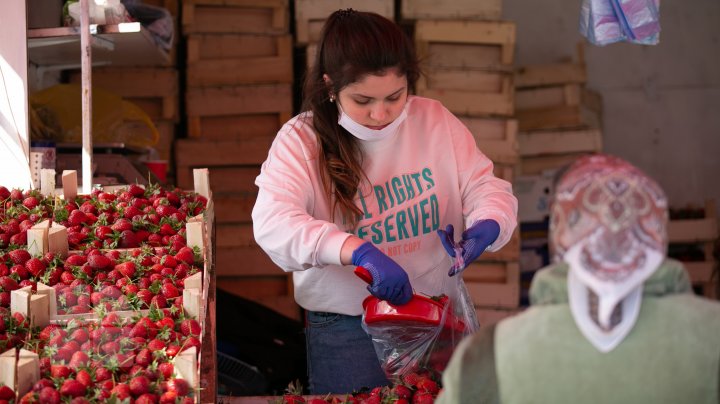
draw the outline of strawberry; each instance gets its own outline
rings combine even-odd
[[[115,195],[107,192],[101,192],[97,197],[97,198],[100,202],[108,204],[108,203],[112,202],[116,199]]]
[[[150,380],[145,376],[136,376],[131,379],[128,384],[130,391],[134,396],[139,396],[148,393],[150,388]]]
[[[0,287],[3,291],[8,292],[18,289],[18,285],[17,281],[9,276],[1,276],[0,279]]]
[[[137,291],[136,296],[138,298],[148,307],[150,306],[152,298],[153,298],[154,294],[150,291],[146,289],[142,289]]]
[[[129,220],[125,219],[119,219],[110,227],[113,231],[121,233],[125,231],[130,231],[134,228],[132,224]]]
[[[88,218],[86,214],[81,210],[77,209],[70,212],[70,213],[68,217],[68,223],[72,226],[76,226],[81,225],[87,222]]]
[[[87,365],[89,359],[88,355],[84,352],[78,350],[78,351],[74,352],[68,364],[69,367],[76,369]]]
[[[9,198],[10,198],[10,192],[6,187],[2,186],[0,186],[0,201],[3,201]]]
[[[32,258],[28,251],[23,249],[17,249],[7,253],[7,255],[12,261],[14,263],[18,265],[23,265]]]
[[[134,262],[130,261],[116,265],[115,267],[115,271],[116,270],[121,274],[126,277],[131,278],[135,275],[136,271],[136,266]]]
[[[141,216],[142,212],[137,208],[133,206],[130,206],[125,209],[123,213],[123,217],[130,220],[137,216]]]
[[[38,258],[34,257],[25,262],[25,267],[29,273],[36,277],[45,272],[46,266],[44,262]]]
[[[0,248],[6,248],[8,245],[9,247],[11,235],[7,233],[0,233]]]
[[[3,385],[1,386],[0,387],[0,400],[5,400],[9,401],[15,399],[15,393],[10,387]]]
[[[70,269],[70,267],[76,266],[80,266],[86,263],[87,262],[87,258],[85,256],[81,255],[69,255],[65,261],[65,265],[66,269]]]
[[[6,276],[10,274],[10,272],[8,268],[4,263],[0,262],[0,276]]]
[[[83,369],[80,369],[76,374],[75,379],[86,387],[89,388],[94,384],[92,378],[90,374],[87,370]]]
[[[167,299],[175,298],[179,296],[180,296],[180,294],[178,290],[174,285],[169,283],[166,283],[161,286],[161,290],[162,296],[163,296]]]
[[[111,391],[111,394],[114,394],[120,400],[124,400],[130,397],[131,393],[131,392],[127,384],[123,383],[120,383],[115,385]]]
[[[64,365],[51,365],[50,372],[51,376],[54,378],[67,378],[71,373],[71,369],[68,367]]]
[[[201,327],[198,321],[193,319],[185,319],[180,324],[180,332],[185,336],[191,336],[189,335],[199,336],[201,332]]]
[[[169,379],[173,375],[174,371],[174,366],[172,362],[163,362],[158,365],[158,369],[164,380],[165,379]]]
[[[178,264],[178,263],[174,256],[170,255],[166,255],[161,258],[160,264],[161,263],[164,267],[171,268],[175,268]]]
[[[63,383],[60,389],[60,394],[64,396],[76,397],[80,397],[85,395],[87,391],[87,387],[83,384],[76,380],[72,379],[66,379]]]
[[[411,398],[413,394],[411,389],[406,386],[401,384],[397,384],[390,390],[391,394],[392,394],[398,398],[403,399],[409,399]]]
[[[426,391],[418,391],[413,395],[412,402],[414,404],[430,404],[434,403],[434,398],[432,394]]]
[[[178,394],[172,391],[167,391],[161,395],[159,400],[159,404],[175,404],[178,398]]]
[[[22,203],[27,209],[31,210],[38,206],[39,202],[36,197],[31,196],[26,198],[25,198]]]
[[[93,268],[98,269],[106,268],[106,267],[110,266],[111,262],[111,260],[107,257],[103,255],[90,255],[87,259],[88,264]]]
[[[168,381],[167,384],[168,391],[172,391],[176,392],[180,396],[184,396],[188,394],[190,390],[190,386],[188,382],[184,379],[180,378],[175,378]]]
[[[426,377],[421,377],[418,381],[416,385],[418,391],[425,391],[431,394],[436,394],[439,392],[439,388],[436,382]]]
[[[149,349],[146,348],[139,350],[135,357],[135,363],[140,366],[144,368],[147,368],[150,364],[152,362],[153,358],[152,352]]]
[[[59,392],[55,388],[51,386],[47,386],[42,388],[39,392],[38,398],[40,403],[55,404],[61,404],[61,396]],[[41,379],[42,381],[47,379]]]
[[[107,369],[108,368],[102,367],[97,367],[95,370],[95,378],[96,382],[101,382],[106,380],[110,380],[112,377],[112,372]]]
[[[145,189],[140,186],[137,184],[130,184],[127,190],[132,196],[137,197],[143,197],[145,193]]]
[[[134,248],[140,246],[136,234],[131,230],[126,230],[121,232],[118,245],[119,248]]]
[[[195,262],[195,258],[193,250],[189,247],[186,246],[179,249],[174,258],[178,261],[184,262],[189,265],[193,265]]]

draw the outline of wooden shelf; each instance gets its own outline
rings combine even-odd
[[[171,61],[170,54],[157,46],[151,34],[138,22],[129,22],[111,25],[91,25],[93,44],[92,64],[111,64],[117,66],[162,66],[169,65]],[[81,49],[79,27],[59,27],[53,28],[28,29],[28,58],[31,63],[41,66],[79,66]]]

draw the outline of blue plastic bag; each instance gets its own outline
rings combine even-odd
[[[583,0],[581,11],[580,26],[580,32],[592,43],[600,46],[622,41],[639,44],[654,45],[659,42],[660,25],[659,16],[659,0]]]

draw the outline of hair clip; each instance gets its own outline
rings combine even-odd
[[[356,12],[355,10],[351,8],[346,8],[348,9],[343,9],[338,11],[338,18],[341,20],[345,18],[355,14]]]

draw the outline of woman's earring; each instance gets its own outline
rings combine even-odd
[[[331,102],[335,102],[335,95],[332,93],[330,93],[329,97],[329,101]]]

